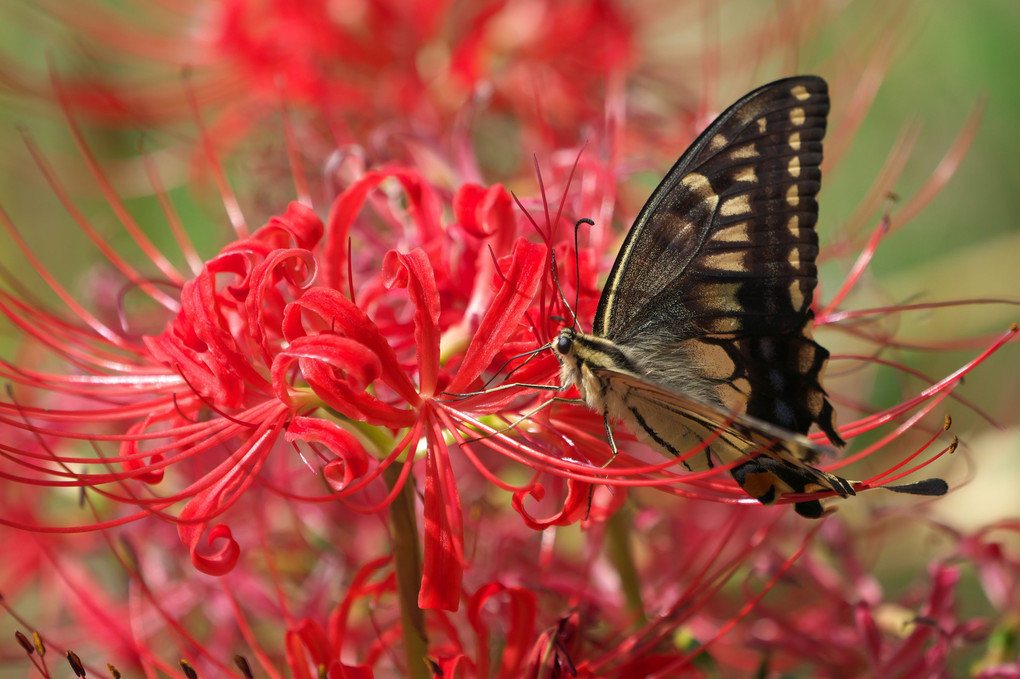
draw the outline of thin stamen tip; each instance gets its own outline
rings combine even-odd
[[[235,665],[238,667],[245,679],[253,679],[253,675],[248,662],[244,656],[240,655],[235,655],[234,658]]]
[[[67,650],[66,655],[68,662],[72,669],[76,677],[84,677],[87,675],[79,657],[71,650]]]
[[[35,648],[25,635],[20,631],[16,631],[15,634],[16,639],[20,646],[25,650],[26,654],[31,655],[35,652]]]
[[[41,637],[37,631],[33,631],[33,641],[36,651],[40,657],[45,656],[46,652],[46,648],[44,643]]]

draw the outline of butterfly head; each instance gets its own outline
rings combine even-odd
[[[562,328],[550,345],[561,366],[560,375],[561,383],[565,386],[572,384],[581,385],[581,367],[580,360],[575,350],[575,341],[578,333],[571,327]]]
[[[561,362],[564,360],[564,357],[572,355],[573,351],[574,340],[577,332],[571,327],[564,327],[558,334],[556,338],[551,345],[555,353]]]
[[[623,349],[610,340],[593,334],[587,334],[570,327],[562,328],[550,345],[561,365],[560,376],[561,384],[565,386],[576,385],[582,397],[595,407],[605,390],[597,374],[606,371],[612,371],[616,373],[635,374],[635,366]]]
[[[598,410],[597,396],[601,391],[592,372],[593,367],[602,367],[605,363],[598,346],[603,342],[597,337],[585,334],[570,327],[564,327],[550,345],[560,364],[560,382],[563,387],[576,386],[581,397]],[[597,399],[593,403],[588,395]]]

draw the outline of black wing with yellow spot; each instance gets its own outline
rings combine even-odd
[[[648,374],[666,387],[677,385],[669,377],[679,371],[693,371],[709,385],[718,406],[804,435],[815,422],[835,445],[843,445],[834,425],[834,413],[820,382],[829,353],[811,339],[813,293],[816,286],[817,223],[821,155],[829,103],[825,81],[812,75],[775,81],[749,93],[720,115],[681,157],[649,198],[624,242],[606,284],[595,317],[593,333],[621,345],[643,367],[660,366]]]

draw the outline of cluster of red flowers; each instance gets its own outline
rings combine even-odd
[[[590,320],[599,297],[598,278],[613,258],[615,184],[629,175],[632,160],[672,136],[689,141],[718,103],[709,86],[656,134],[627,128],[621,86],[639,73],[634,35],[649,18],[610,0],[455,3],[194,0],[185,9],[160,7],[173,18],[121,13],[97,3],[50,8],[70,27],[108,47],[111,59],[131,54],[190,71],[172,90],[50,71],[48,88],[37,88],[10,63],[1,69],[18,94],[53,96],[111,211],[151,261],[140,271],[109,246],[28,136],[30,151],[57,196],[121,280],[114,304],[96,288],[68,292],[18,233],[22,220],[0,209],[0,224],[63,308],[52,310],[19,281],[0,291],[0,310],[22,341],[0,364],[8,390],[0,401],[0,538],[9,548],[0,568],[0,603],[17,633],[0,650],[0,659],[44,677],[59,674],[46,649],[65,651],[74,672],[156,676],[385,677],[605,677],[742,676],[805,672],[815,676],[943,677],[950,659],[969,652],[976,677],[1019,676],[995,640],[1015,630],[1020,597],[1020,564],[999,539],[1020,527],[1008,522],[965,535],[935,523],[915,499],[909,511],[882,513],[862,532],[839,512],[819,523],[802,522],[786,508],[764,509],[718,471],[690,474],[649,455],[620,432],[623,451],[610,466],[601,417],[577,406],[547,403],[559,369],[550,351],[523,358],[548,342],[571,314]],[[151,188],[189,266],[184,272],[149,241],[85,140],[87,125],[151,125],[162,131],[195,121],[197,144],[184,144],[193,179],[216,182],[235,235],[205,262],[188,239],[158,164],[143,154]],[[831,469],[878,454],[872,485],[888,484],[954,449],[941,435],[941,405],[963,378],[1016,333],[967,339],[978,355],[944,380],[921,383],[897,405],[873,410],[832,389],[839,406],[862,414],[840,430],[847,440],[877,431],[883,434]],[[843,306],[890,226],[885,219],[869,240],[851,223],[846,241],[868,240],[843,286],[816,310],[816,321],[876,347],[874,355],[834,356],[858,380],[863,368],[906,368],[877,355],[891,338],[868,320],[907,311],[908,307],[853,311]],[[264,136],[281,110],[275,171],[288,163],[298,200],[269,206],[264,226],[249,232],[244,216],[278,190],[233,194],[221,155],[244,157],[253,129]],[[944,545],[925,577],[890,595],[867,567],[905,522]],[[960,572],[973,567],[991,605],[980,613],[958,606]],[[506,122],[519,144],[513,164],[487,160],[487,136]],[[913,216],[947,180],[942,171],[896,214]],[[850,108],[833,136],[837,158],[862,111]],[[957,163],[975,126],[970,122],[944,162]],[[489,177],[499,173],[528,188],[519,199]],[[532,148],[543,154],[542,172],[519,167]],[[576,242],[574,221],[589,215],[598,222]],[[571,130],[601,128],[589,150]],[[624,135],[638,151],[624,159]],[[148,301],[129,306],[125,291]]]

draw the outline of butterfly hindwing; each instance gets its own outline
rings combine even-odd
[[[822,386],[822,376],[830,353],[811,339],[812,314],[807,313],[802,331],[770,335],[718,336],[708,335],[679,342],[675,350],[689,370],[698,370],[701,378],[713,384],[715,398],[725,407],[780,426],[792,432],[806,434],[813,423],[817,423],[833,445],[845,444],[835,428],[835,414]],[[645,356],[645,363],[663,362],[662,356]]]
[[[632,432],[654,448],[683,457],[687,469],[702,470],[721,464],[738,463],[730,471],[747,493],[764,504],[771,504],[783,494],[830,491],[842,496],[856,494],[849,480],[809,466],[828,450],[802,436],[753,417],[737,414],[658,386],[629,373],[603,368],[595,368],[591,372],[601,385],[604,399],[610,408],[609,415],[625,422]],[[815,499],[797,503],[797,511],[813,519],[821,514],[821,506]],[[707,447],[694,455],[686,455],[700,443],[707,443]]]

